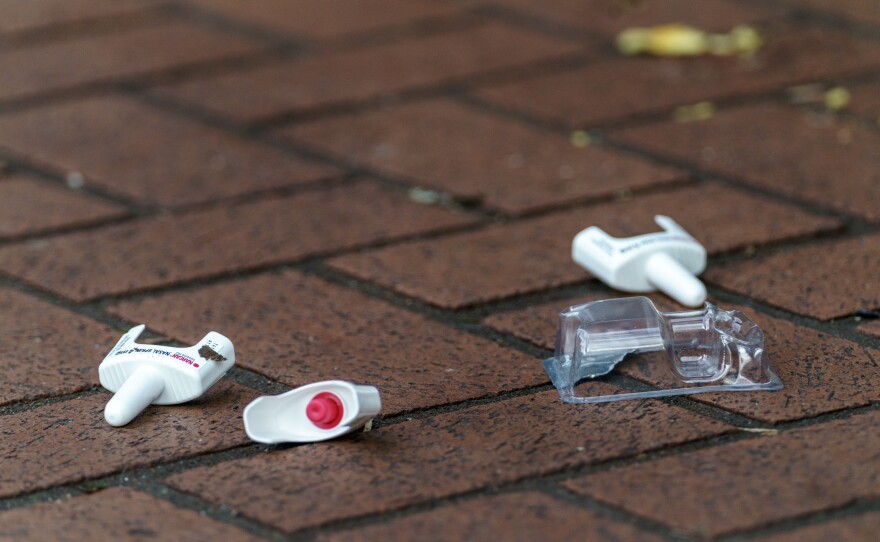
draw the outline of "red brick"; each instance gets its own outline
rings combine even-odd
[[[603,542],[611,540],[625,540],[658,541],[662,539],[613,520],[581,507],[558,500],[537,492],[522,492],[475,499],[458,504],[423,512],[385,523],[319,536],[317,540],[324,542],[391,540],[417,540],[425,542],[455,540],[498,540],[531,542],[535,540],[571,540]]]
[[[142,540],[153,539],[187,541],[207,540],[254,541],[259,540],[234,526],[220,523],[197,512],[177,507],[170,503],[128,488],[115,487],[87,495],[0,512],[0,538],[11,540]]]
[[[168,214],[98,230],[21,243],[0,249],[0,268],[8,273],[77,301],[171,284],[182,281],[299,259],[307,256],[468,223],[471,218],[409,201],[405,195],[362,182],[321,192],[313,192],[179,215]]]
[[[286,0],[269,0],[242,2],[235,0],[187,0],[192,3],[217,11],[228,17],[259,25],[278,32],[289,32],[298,36],[319,39],[337,38],[341,36],[385,29],[396,26],[454,14],[461,10],[461,6],[453,2],[433,2],[429,0],[335,0],[330,10],[324,0],[299,1],[292,3]]]
[[[245,405],[257,395],[254,391],[224,381],[217,384],[199,400],[183,405],[149,407],[132,422],[123,428],[114,428],[104,421],[103,409],[111,394],[105,393],[78,398],[0,417],[0,432],[3,436],[0,451],[4,458],[4,468],[0,475],[0,496],[11,496],[107,475],[124,469],[128,470],[238,446],[250,441],[244,432],[240,416]]]
[[[59,24],[76,23],[104,17],[135,14],[143,10],[145,6],[159,4],[153,0],[144,1],[124,0],[41,0],[37,2],[24,1],[8,2],[0,6],[0,33],[9,33],[35,30]]]
[[[644,147],[698,163],[702,167],[740,178],[749,183],[837,210],[860,215],[870,220],[880,220],[880,188],[875,167],[877,147],[880,143],[880,134],[823,116],[780,105],[760,104],[726,110],[703,122],[656,124],[624,131],[619,137]]]
[[[0,144],[28,158],[65,173],[73,171],[83,174],[86,184],[151,203],[172,206],[204,202],[208,200],[317,180],[334,172],[333,168],[296,159],[279,150],[145,106],[124,97],[107,96],[70,102],[45,108],[29,110],[0,118]]]
[[[570,260],[570,243],[576,232],[591,225],[598,225],[613,235],[630,236],[659,230],[652,218],[655,213],[666,213],[676,219],[713,253],[739,248],[750,244],[782,239],[836,227],[836,221],[810,215],[796,209],[711,183],[705,185],[638,197],[631,200],[598,205],[507,225],[494,226],[481,231],[449,236],[437,240],[413,242],[359,254],[339,257],[329,261],[332,267],[439,306],[454,308],[585,280],[589,275]],[[724,201],[722,206],[693,203]]]
[[[822,0],[790,0],[795,5],[813,9],[822,12],[828,12],[849,18],[857,22],[876,25],[880,24],[880,6],[872,0],[838,0],[834,2],[826,2]]]
[[[761,542],[824,542],[834,540],[838,540],[850,542],[873,542],[880,531],[880,512],[869,512],[861,515],[848,517],[797,529],[789,532],[762,537],[755,539]]]
[[[123,216],[127,213],[123,207],[85,196],[74,191],[25,177],[17,176],[4,180],[0,180],[0,239],[38,233],[60,228],[91,224],[105,220]]]
[[[260,120],[283,113],[294,113],[335,104],[381,97],[405,90],[441,84],[574,51],[577,47],[562,41],[492,23],[455,32],[349,52],[312,56],[225,75],[201,79],[162,89],[162,94],[248,122]]]
[[[551,134],[444,100],[410,105],[397,109],[309,124],[282,133],[377,169],[408,177],[468,200],[481,200],[488,206],[515,213],[602,196],[608,196],[625,189],[638,188],[685,179],[682,171],[649,163],[638,158],[619,154],[602,147],[575,148],[567,137]]]
[[[655,401],[611,403],[602,406],[586,405],[575,407],[563,404],[554,390],[377,429],[353,438],[306,446],[190,470],[168,478],[169,485],[217,504],[222,504],[252,519],[290,532],[342,518],[381,512],[431,499],[630,454],[726,432],[728,426]]]
[[[134,321],[150,322],[150,327],[188,343],[194,343],[203,335],[206,322],[234,339],[240,365],[292,386],[298,386],[321,380],[342,379],[374,385],[381,389],[384,415],[449,403],[546,383],[547,379],[538,360],[492,342],[452,328],[345,288],[293,272],[276,276],[264,275],[241,281],[231,282],[178,294],[171,294],[127,303],[111,308],[112,312]]]
[[[745,58],[734,57],[668,58],[636,57],[617,58],[592,63],[580,69],[492,87],[478,92],[483,98],[573,126],[587,126],[623,118],[631,115],[670,110],[675,106],[770,90],[801,81],[808,81],[878,65],[880,49],[875,43],[857,40],[835,32],[787,25],[768,32],[766,45],[755,57]]]
[[[96,367],[119,337],[118,332],[106,326],[10,289],[0,288],[0,311],[3,323],[0,333],[0,363],[3,367],[3,380],[0,386],[0,405],[79,391],[98,384]]]
[[[873,337],[880,338],[880,321],[876,321],[867,323],[861,325],[857,328],[859,332],[869,335]]]
[[[172,23],[133,30],[122,33],[80,38],[7,51],[0,58],[0,71],[4,76],[0,99],[20,98],[29,95],[63,89],[89,83],[121,79],[198,62],[255,52],[264,47],[256,43],[236,36],[182,23]]]
[[[876,271],[880,265],[880,235],[869,235],[858,238],[795,248],[764,257],[737,262],[707,270],[706,276],[709,281],[792,312],[824,320],[846,316],[859,310],[880,308],[880,283]]]
[[[867,118],[872,121],[880,125],[880,83],[870,83],[868,84],[857,85],[848,89],[851,94],[851,100],[845,111],[854,113]]]
[[[877,498],[880,494],[880,432],[876,431],[880,412],[875,411],[846,419],[789,431],[777,436],[761,437],[610,470],[565,483],[570,489],[681,531],[708,536],[715,536],[844,505],[858,499]]]
[[[772,392],[734,392],[698,394],[690,398],[752,418],[771,423],[790,421],[843,409],[864,406],[880,399],[880,384],[873,382],[880,356],[880,352],[866,349],[855,343],[761,314],[747,307],[736,307],[710,300],[725,310],[739,309],[758,323],[765,335],[765,351],[785,386],[784,390]],[[555,349],[557,314],[570,306],[600,299],[619,297],[626,294],[604,290],[572,299],[540,305],[517,311],[494,314],[486,319],[485,324],[547,349]],[[678,382],[669,371],[668,358],[662,353],[635,356],[621,363],[616,371],[652,385],[671,387]],[[681,310],[659,295],[655,295],[655,304],[660,311]]]
[[[526,13],[540,16],[563,24],[592,30],[611,35],[631,26],[649,26],[679,22],[715,31],[726,31],[736,24],[764,20],[781,15],[786,11],[779,6],[763,5],[737,2],[733,0],[702,0],[698,9],[689,0],[666,0],[662,2],[617,2],[613,0],[546,0],[538,2],[533,0],[493,0],[494,3],[513,8]]]

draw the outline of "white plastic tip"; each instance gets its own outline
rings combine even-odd
[[[359,429],[381,412],[381,401],[378,390],[371,386],[356,385],[346,381],[325,381],[306,385],[276,396],[263,396],[252,401],[242,413],[246,434],[254,441],[267,444],[298,442],[302,443],[328,440]]]
[[[161,395],[165,387],[164,380],[160,375],[148,369],[144,368],[136,371],[127,379],[106,405],[104,412],[105,420],[111,425],[115,427],[123,426],[129,423],[149,405]]]
[[[701,281],[678,261],[666,253],[658,252],[648,258],[645,269],[648,281],[657,288],[684,306],[693,307],[702,306],[706,299],[707,293],[705,286]]]

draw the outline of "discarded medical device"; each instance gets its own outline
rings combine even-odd
[[[309,384],[276,396],[266,396],[257,398],[246,407],[243,414],[246,434],[254,441],[267,444],[322,441],[334,438],[361,428],[381,411],[381,401],[378,390],[371,386],[357,385],[344,381],[335,380]]]
[[[555,356],[544,361],[544,367],[565,403],[594,403],[620,400],[725,391],[772,390],[782,389],[782,382],[773,370],[764,349],[764,336],[759,327],[740,311],[724,311],[708,303],[700,310],[660,313],[646,296],[597,301],[569,308],[559,315]],[[577,386],[581,381],[607,374],[628,355],[641,354],[650,352],[665,352],[665,359],[653,359],[648,363],[635,363],[626,367],[626,375],[646,382],[657,389],[647,391],[630,391],[623,389],[615,395],[593,395],[596,386]]]
[[[166,405],[183,403],[197,398],[204,393],[234,365],[235,355],[233,345],[229,339],[217,332],[210,332],[196,345],[185,348],[138,344],[136,340],[146,328],[142,324],[127,331],[98,367],[101,385],[115,394],[105,407],[105,419],[112,426],[123,426],[131,421],[150,404]]]
[[[659,289],[683,305],[693,307],[699,306],[706,300],[706,288],[697,277],[706,267],[706,249],[669,217],[657,215],[654,220],[665,231],[626,238],[614,238],[596,226],[583,230],[574,237],[572,244],[572,257],[574,261],[611,287],[627,292],[642,293]]]

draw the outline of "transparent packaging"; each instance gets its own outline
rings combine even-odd
[[[783,388],[782,382],[772,368],[764,349],[764,336],[760,328],[742,312],[722,310],[707,302],[701,310],[661,313],[646,296],[597,301],[569,308],[559,315],[555,356],[544,361],[544,367],[565,403],[592,403],[708,392],[762,390],[778,390]],[[579,382],[608,374],[629,355],[660,352],[665,355],[651,357],[648,364],[636,357],[623,373],[644,383],[652,389],[635,391],[623,390],[612,395],[591,395],[591,391],[604,388],[578,387]]]

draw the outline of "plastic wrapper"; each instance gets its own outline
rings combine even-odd
[[[660,313],[646,296],[597,301],[572,307],[559,314],[555,356],[544,361],[544,367],[565,403],[594,403],[630,399],[712,392],[783,389],[782,382],[773,370],[764,348],[763,331],[741,311],[724,311],[707,302],[703,309],[678,312]],[[590,395],[591,386],[577,387],[580,382],[607,374],[627,357],[652,352],[664,353],[650,357],[651,363],[640,369],[637,364],[627,374],[646,383],[651,389],[636,391],[622,390],[614,395]]]

